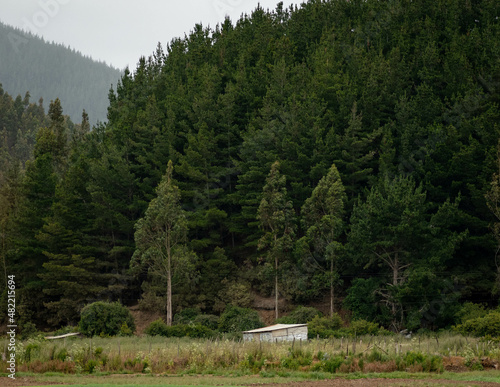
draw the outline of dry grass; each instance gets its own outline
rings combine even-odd
[[[55,343],[41,340],[22,343],[17,351],[19,370],[41,373],[48,372],[75,373],[125,373],[180,374],[226,373],[248,374],[271,371],[284,371],[289,370],[306,372],[327,370],[330,359],[337,358],[339,363],[333,368],[340,373],[365,372],[391,372],[396,370],[419,372],[424,369],[425,363],[404,364],[407,353],[418,353],[425,357],[440,356],[445,370],[460,371],[469,369],[498,368],[500,353],[498,344],[458,335],[443,334],[438,337],[420,336],[409,339],[399,336],[361,337],[289,343],[263,343],[226,340],[207,340],[152,337],[69,339]],[[0,368],[5,365],[0,361]]]

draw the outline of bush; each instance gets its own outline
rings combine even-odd
[[[315,316],[308,324],[308,338],[315,338],[319,335],[320,338],[326,338],[331,337],[335,335],[334,331],[335,331],[341,328],[343,324],[341,317],[335,313],[332,317],[323,317]]]
[[[468,320],[461,324],[454,327],[454,330],[459,332],[463,334],[470,334],[474,336],[488,336],[496,337],[500,336],[500,311],[491,311],[483,317],[479,317]]]
[[[193,325],[180,324],[168,327],[161,318],[159,318],[151,323],[145,330],[146,334],[151,336],[174,337],[209,338],[215,336],[215,332],[205,326],[199,324]]]
[[[168,327],[164,321],[160,318],[158,318],[158,319],[150,323],[148,327],[144,331],[147,335],[152,336],[163,336],[165,331]]]
[[[212,330],[216,330],[218,329],[219,317],[214,315],[206,314],[201,314],[196,317],[193,321],[195,325],[201,325],[206,327]]]
[[[187,324],[192,323],[195,319],[200,313],[196,309],[192,308],[187,308],[174,315],[173,322],[175,324]]]
[[[131,335],[135,330],[135,324],[132,316],[129,310],[118,302],[112,303],[99,301],[88,305],[84,307],[81,313],[81,319],[79,323],[80,331],[87,336],[93,336],[97,335],[102,336]]]
[[[435,355],[426,355],[419,352],[415,352],[409,351],[404,355],[402,359],[404,363],[402,365],[404,368],[417,365],[421,366],[422,371],[427,372],[443,372],[444,369],[442,357]]]
[[[219,322],[219,330],[223,332],[239,332],[259,328],[265,325],[261,322],[257,312],[251,309],[247,308],[243,308],[235,306],[229,305],[225,310],[220,317]]]
[[[321,312],[315,308],[309,307],[298,306],[297,308],[286,316],[280,318],[276,320],[276,323],[289,324],[300,324],[307,323],[312,320],[317,316],[320,317],[322,316]]]
[[[380,331],[379,324],[375,323],[364,320],[356,320],[352,321],[348,329],[351,336],[372,335],[378,335]]]
[[[463,304],[460,310],[456,315],[456,316],[460,323],[463,323],[469,320],[477,318],[481,318],[487,315],[488,312],[483,304],[478,304],[467,302]]]

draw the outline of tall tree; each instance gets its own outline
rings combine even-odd
[[[500,252],[500,139],[497,148],[496,170],[492,177],[491,186],[490,190],[485,195],[487,204],[494,217],[494,221],[491,225],[492,232],[497,242],[497,246],[494,258],[497,272],[495,289],[497,293],[500,289],[500,264],[498,260],[498,256]]]
[[[384,178],[379,186],[372,188],[365,202],[358,202],[355,206],[351,219],[351,230],[349,236],[349,242],[352,248],[363,261],[363,265],[380,264],[385,265],[390,271],[390,287],[381,292],[392,313],[392,328],[397,331],[404,323],[403,310],[395,295],[407,277],[407,269],[415,263],[422,236],[427,226],[424,219],[426,195],[421,186],[415,188],[415,183],[410,178],[398,177],[392,180]]]
[[[345,190],[341,180],[340,175],[334,163],[330,169],[327,175],[322,178],[312,193],[311,197],[307,199],[302,208],[302,212],[303,222],[306,229],[306,238],[311,248],[314,259],[320,262],[325,262],[330,264],[329,282],[330,292],[330,315],[333,316],[334,310],[334,288],[338,279],[338,275],[335,271],[337,252],[341,249],[341,245],[338,239],[342,229],[344,206],[346,199]]]
[[[286,177],[281,175],[279,171],[280,164],[277,160],[272,165],[263,190],[263,196],[259,206],[257,218],[260,222],[260,224],[265,233],[259,241],[259,249],[267,249],[267,254],[270,260],[274,261],[275,283],[275,314],[276,320],[279,316],[278,300],[279,296],[278,278],[279,272],[279,261],[291,248],[295,229],[294,222],[294,215],[291,201],[287,200]]]
[[[195,257],[193,253],[187,249],[186,238],[188,229],[185,211],[181,207],[180,191],[172,180],[173,162],[169,161],[166,173],[163,177],[156,191],[157,195],[149,204],[144,217],[138,220],[135,227],[136,250],[132,259],[132,265],[139,263],[147,264],[152,271],[166,277],[167,287],[167,325],[172,325],[172,283],[174,271],[180,268],[186,271],[192,270],[192,264]]]

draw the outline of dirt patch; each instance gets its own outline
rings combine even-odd
[[[465,360],[463,357],[455,356],[451,356],[449,357],[443,357],[443,364],[444,368],[446,371],[455,372],[464,372],[468,370],[467,366],[465,364]]]
[[[393,387],[406,386],[449,386],[453,385],[466,386],[498,386],[498,383],[488,382],[474,382],[431,379],[375,379],[371,378],[348,380],[340,378],[317,381],[292,381],[284,383],[267,384],[263,383],[253,384],[247,384],[243,382],[241,384],[257,387],[350,387],[393,386]],[[7,377],[0,377],[0,386],[11,387],[25,387],[41,385],[71,385],[71,384],[37,380],[33,377],[18,377],[14,380]],[[135,377],[138,375],[121,375],[115,375],[125,378],[123,379]],[[161,384],[161,378],[158,378],[158,384]]]
[[[340,378],[330,379],[331,380],[313,381],[289,382],[281,384],[254,384],[251,386],[260,387],[342,387],[360,387],[383,386],[444,386],[450,385],[471,386],[497,386],[500,384],[489,382],[478,382],[456,381],[448,380],[426,379],[417,380],[407,379],[362,379],[348,380]]]
[[[151,312],[141,311],[138,306],[133,306],[129,308],[129,309],[134,319],[135,324],[136,328],[135,334],[141,336],[144,334],[144,330],[150,325],[150,323],[156,320],[161,317],[165,317],[161,313],[155,312]]]
[[[4,377],[0,377],[0,386],[7,387],[18,387],[25,386],[56,385],[60,385],[61,383],[45,381],[45,382],[38,381],[32,377],[16,377],[16,379],[12,379],[6,376]]]

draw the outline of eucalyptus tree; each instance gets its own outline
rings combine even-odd
[[[325,261],[330,266],[327,278],[327,282],[330,289],[330,315],[333,316],[335,294],[334,290],[336,282],[338,282],[338,274],[335,269],[338,256],[338,252],[342,249],[342,245],[339,241],[339,236],[342,230],[343,220],[342,220],[346,198],[345,190],[338,171],[334,163],[333,163],[327,175],[321,179],[309,198],[305,202],[302,208],[302,217],[306,232],[305,238],[310,248],[310,254],[313,258],[315,265],[325,272],[325,268],[320,264]]]
[[[259,205],[257,219],[259,220],[261,228],[264,230],[264,234],[259,241],[258,249],[267,250],[268,259],[274,261],[275,287],[275,314],[276,320],[279,316],[278,302],[279,296],[279,288],[278,283],[279,271],[279,262],[291,248],[295,229],[292,202],[287,198],[286,179],[279,171],[280,164],[277,160],[272,165],[263,190],[263,195]]]
[[[143,218],[139,219],[135,226],[135,235],[136,249],[130,265],[143,264],[149,266],[149,271],[166,279],[167,295],[167,325],[172,325],[172,284],[174,277],[182,272],[193,272],[195,256],[186,246],[188,226],[185,212],[182,208],[180,190],[174,183],[172,177],[173,163],[169,161],[167,170],[156,190],[157,196],[150,202]]]

